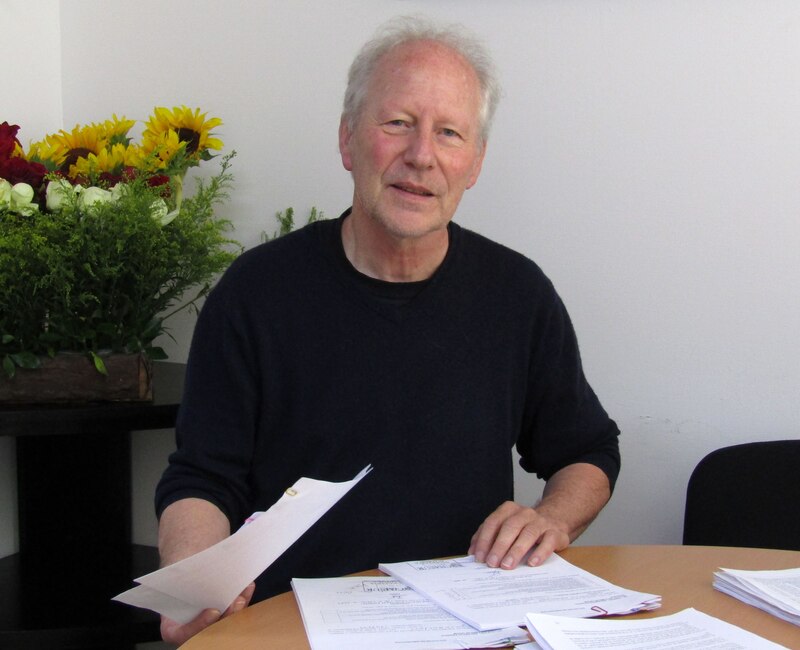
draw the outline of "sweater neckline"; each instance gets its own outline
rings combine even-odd
[[[351,211],[350,207],[335,220],[328,222],[323,243],[326,250],[332,253],[332,258],[337,271],[346,284],[354,288],[364,302],[383,315],[394,320],[400,320],[407,314],[427,303],[447,275],[458,246],[460,228],[451,221],[448,225],[448,249],[444,259],[431,277],[424,280],[411,282],[393,282],[373,278],[362,273],[355,268],[346,256],[341,235],[342,223]]]

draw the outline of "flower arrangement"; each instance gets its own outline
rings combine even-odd
[[[104,352],[145,353],[152,359],[166,358],[164,352],[152,342],[166,330],[164,320],[190,306],[209,291],[211,280],[234,260],[241,247],[226,236],[231,222],[215,217],[214,208],[225,199],[232,180],[230,165],[235,152],[221,158],[221,169],[205,182],[199,181],[192,197],[184,196],[184,180],[189,169],[217,157],[211,153],[224,145],[212,132],[222,121],[184,107],[155,108],[137,143],[128,134],[136,121],[118,117],[49,135],[24,150],[17,137],[19,126],[0,123],[0,357],[6,376],[13,378],[18,368],[38,368],[42,358],[66,351],[88,354],[99,372],[105,373]],[[197,286],[199,290],[187,300],[186,291]]]

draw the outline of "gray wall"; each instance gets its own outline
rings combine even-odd
[[[378,0],[225,2],[190,0],[119,2],[99,0],[5,0],[0,8],[27,29],[11,30],[5,57],[34,40],[46,55],[6,69],[6,89],[0,98],[0,118],[21,124],[24,142],[61,127],[121,115],[144,120],[155,105],[195,105],[226,121],[219,132],[228,149],[236,149],[236,189],[228,209],[240,241],[249,247],[274,228],[273,213],[291,205],[304,214],[313,204],[332,217],[348,205],[352,185],[338,158],[336,132],[345,72],[355,50],[380,22],[395,14],[421,12],[463,22],[485,37],[502,71],[505,91],[480,181],[466,196],[456,220],[534,258],[552,278],[574,318],[589,379],[622,430],[623,470],[614,499],[580,543],[678,543],[681,537],[684,490],[692,466],[712,448],[741,441],[795,437],[800,433],[800,263],[800,4],[791,0],[493,0]],[[169,431],[135,435],[136,537],[141,542],[155,541],[151,491],[172,443]],[[16,549],[13,441],[0,440],[0,555]],[[175,360],[185,359],[194,320],[185,318],[173,327],[177,342],[165,341]],[[540,488],[536,479],[518,478],[521,499],[532,499]]]

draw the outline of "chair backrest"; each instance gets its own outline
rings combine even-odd
[[[784,440],[741,444],[719,449],[709,454],[698,463],[689,480],[687,491],[683,537],[683,543],[693,545],[738,546],[800,550],[800,440]]]

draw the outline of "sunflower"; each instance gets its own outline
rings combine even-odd
[[[81,126],[76,125],[70,133],[62,130],[57,133],[46,137],[46,142],[51,149],[50,156],[57,164],[60,170],[66,172],[81,158],[87,158],[89,154],[98,155],[102,149],[106,146],[107,142],[103,128],[96,125]]]
[[[176,138],[184,154],[190,165],[209,158],[209,149],[220,150],[224,145],[218,138],[212,137],[211,130],[223,123],[219,118],[206,119],[206,113],[201,113],[199,108],[193,110],[181,105],[170,110],[162,107],[154,108],[154,113],[146,124],[146,128],[142,136],[143,148],[150,151],[168,151],[174,148],[174,142]],[[175,133],[175,139],[169,134]]]
[[[192,164],[186,153],[186,143],[181,141],[176,131],[167,131],[154,136],[150,136],[143,140],[141,149],[140,167],[148,171],[169,173],[176,172],[180,173],[182,169]]]
[[[60,146],[56,149],[44,139],[43,141],[32,143],[29,147],[25,157],[30,161],[37,162],[43,164],[49,172],[58,170],[62,161],[63,152]]]
[[[69,169],[69,177],[74,178],[82,177],[93,180],[102,175],[120,176],[126,167],[138,167],[141,160],[141,155],[135,146],[118,143],[102,149],[97,154],[91,153],[84,157],[79,157]]]
[[[98,124],[91,124],[97,131],[100,137],[105,140],[111,145],[120,144],[127,144],[131,141],[128,137],[128,132],[135,124],[137,120],[131,120],[124,117],[118,118],[114,113],[111,119]]]

